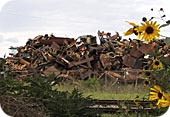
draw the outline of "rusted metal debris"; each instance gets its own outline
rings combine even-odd
[[[130,69],[135,69],[137,73],[143,69],[149,64],[150,59],[143,57],[151,52],[154,53],[154,49],[157,45],[160,49],[161,48],[159,43],[164,43],[162,42],[156,42],[149,44],[143,42],[138,40],[132,40],[122,39],[117,32],[115,35],[111,35],[111,33],[107,33],[98,31],[98,39],[100,40],[100,44],[97,44],[97,37],[90,35],[81,36],[76,39],[72,38],[55,37],[54,35],[40,35],[34,38],[27,41],[25,46],[17,47],[17,52],[16,54],[6,58],[6,62],[4,66],[4,71],[12,71],[16,77],[25,77],[31,74],[39,73],[43,74],[48,77],[52,74],[57,78],[64,78],[74,80],[82,79],[86,79],[93,76],[99,77],[103,77],[103,73],[114,78],[124,79],[125,78],[136,79],[140,77],[140,75],[135,75],[131,72],[131,74],[127,74],[127,70],[128,71],[133,71]],[[169,51],[168,47],[161,51],[166,55]]]

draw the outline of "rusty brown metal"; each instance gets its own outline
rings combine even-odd
[[[84,63],[90,62],[90,61],[94,60],[94,57],[92,56],[90,57],[82,60],[75,62],[77,61],[74,61],[69,64],[69,68],[73,67],[74,66],[80,65]]]
[[[48,77],[53,74],[56,76],[57,76],[62,72],[59,70],[55,68],[57,67],[53,66],[48,67],[45,71],[44,69],[43,73]]]
[[[16,48],[18,52],[10,57],[6,57],[6,62],[4,66],[5,70],[9,70],[18,76],[25,77],[23,76],[39,73],[43,74],[48,78],[50,74],[54,73],[55,77],[60,77],[72,80],[81,79],[86,79],[95,75],[101,78],[107,76],[113,79],[117,78],[119,79],[123,79],[125,75],[122,71],[126,71],[124,69],[131,69],[137,73],[133,73],[129,70],[129,75],[126,75],[126,79],[139,79],[135,76],[139,76],[138,71],[143,70],[145,65],[149,65],[151,59],[145,59],[144,56],[150,53],[154,53],[154,48],[158,47],[159,51],[165,56],[169,56],[170,48],[162,44],[162,41],[158,42],[149,43],[145,43],[139,40],[133,40],[121,39],[121,37],[117,32],[115,35],[111,35],[111,33],[102,31],[98,31],[98,38],[96,36],[88,35],[80,36],[76,39],[72,38],[58,37],[53,36],[55,35],[39,35],[33,39],[29,39],[24,46],[18,47]],[[100,44],[97,44],[97,39],[100,40]],[[27,71],[26,74],[21,71]],[[164,58],[161,59],[164,60]]]

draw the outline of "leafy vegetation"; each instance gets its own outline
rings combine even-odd
[[[13,98],[19,102],[22,102],[24,108],[24,104],[29,101],[33,106],[28,107],[30,108],[34,108],[34,106],[40,106],[40,105],[44,107],[44,110],[40,110],[40,112],[42,111],[43,113],[47,114],[42,116],[59,117],[70,117],[89,116],[97,116],[99,112],[92,111],[94,112],[88,112],[86,108],[92,104],[92,98],[89,97],[91,96],[84,97],[81,92],[80,93],[77,89],[73,89],[72,92],[64,91],[59,91],[55,89],[53,89],[51,84],[52,80],[51,79],[47,79],[38,75],[36,77],[32,78],[28,78],[23,81],[19,81],[15,79],[11,78],[0,79],[0,89],[1,105],[6,104],[6,101],[2,101],[7,99],[5,97],[9,96]],[[11,115],[16,114],[21,112],[23,115],[30,115],[28,113],[23,114],[22,112],[22,107],[14,113],[8,113]],[[18,104],[14,103],[13,103],[12,107],[14,107]],[[7,110],[7,112],[13,112],[8,110]],[[37,101],[38,102],[40,103],[38,105]],[[9,101],[11,100],[6,100]]]

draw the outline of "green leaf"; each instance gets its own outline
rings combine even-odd
[[[165,22],[168,24],[170,24],[170,20],[169,20]]]
[[[164,56],[160,57],[161,62],[168,66],[169,64],[170,66],[170,57],[162,57]]]
[[[164,40],[164,41],[168,47],[170,44],[170,37],[166,37]]]
[[[160,30],[160,28],[168,26],[170,23],[165,23],[167,24],[162,24],[159,28]]]
[[[170,20],[166,21],[166,24],[162,24],[159,28],[160,30],[160,28],[168,26],[170,24]]]

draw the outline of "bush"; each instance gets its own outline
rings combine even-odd
[[[5,96],[9,96],[14,98],[19,101],[17,102],[22,102],[23,106],[29,102],[31,102],[30,103],[29,107],[25,106],[29,109],[32,108],[36,108],[35,109],[39,106],[43,106],[42,112],[40,113],[47,113],[43,116],[58,117],[68,117],[91,116],[97,116],[97,112],[92,112],[88,111],[88,106],[92,105],[92,99],[89,97],[91,96],[83,97],[83,94],[76,89],[75,89],[70,93],[66,91],[64,92],[53,89],[51,84],[52,84],[53,79],[48,79],[39,75],[38,75],[33,78],[27,78],[27,79],[23,81],[19,81],[15,79],[11,78],[0,79],[0,91],[1,103],[4,102],[3,99],[5,100],[6,99],[1,97]],[[8,110],[5,112],[14,112],[9,114],[12,115],[16,112]],[[21,112],[18,110],[21,110],[23,114],[23,110],[18,108],[17,113]],[[29,113],[25,113],[26,116]],[[17,107],[15,106],[13,105],[13,107]],[[17,110],[15,109],[13,108],[13,110]],[[30,111],[26,111],[24,112],[28,112]]]

